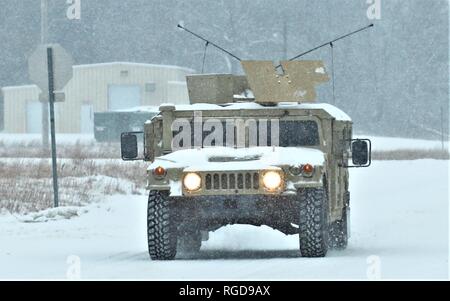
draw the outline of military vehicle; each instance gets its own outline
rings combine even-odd
[[[150,162],[147,172],[148,206],[148,248],[152,260],[172,260],[178,252],[195,252],[200,250],[202,240],[208,239],[208,233],[230,224],[266,225],[288,235],[299,234],[299,254],[304,257],[324,257],[329,248],[343,249],[347,247],[350,206],[349,177],[348,167],[368,167],[371,163],[371,145],[368,139],[352,139],[352,121],[343,111],[329,104],[314,102],[316,96],[315,87],[329,79],[322,61],[281,61],[281,72],[271,61],[241,61],[245,76],[222,74],[191,75],[186,77],[191,105],[160,105],[159,114],[145,123],[143,133],[123,133],[121,137],[122,159],[127,160],[144,160]],[[138,147],[138,134],[144,135],[144,145],[141,157]]]
[[[133,131],[143,131],[144,123],[153,117],[158,113],[158,107],[138,107],[136,108],[131,108],[126,110],[122,110],[102,112],[98,112],[94,113],[94,136],[97,142],[120,142],[121,133]]]

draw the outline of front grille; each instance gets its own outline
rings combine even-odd
[[[260,185],[259,180],[259,172],[228,172],[226,173],[206,173],[204,176],[204,189],[208,191],[214,190],[224,192],[228,191],[232,191],[236,192],[243,191],[247,192],[251,191],[255,191],[259,190]]]

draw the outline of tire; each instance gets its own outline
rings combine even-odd
[[[194,231],[196,230],[192,231],[191,231],[180,233],[178,237],[178,243],[177,250],[183,253],[197,253],[199,252],[201,247],[202,239],[200,231]]]
[[[176,215],[173,208],[171,199],[166,192],[151,191],[149,195],[148,204],[147,227],[148,231],[148,248],[149,254],[152,260],[172,260],[176,257],[177,235],[177,230],[175,220]]]
[[[329,228],[328,221],[328,199],[326,189],[322,188],[308,188],[299,191],[297,195],[299,202],[300,209],[299,226],[300,253],[302,257],[325,257],[328,249],[328,232]]]

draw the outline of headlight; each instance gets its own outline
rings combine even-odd
[[[273,191],[279,189],[282,184],[282,178],[280,174],[280,173],[273,171],[267,171],[263,176],[263,181],[264,187],[268,190]]]
[[[183,180],[183,183],[185,188],[190,191],[195,191],[201,188],[201,178],[198,174],[194,173],[189,173],[187,174],[186,174]]]

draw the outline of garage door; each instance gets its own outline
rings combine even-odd
[[[28,101],[27,104],[26,110],[27,122],[27,133],[41,133],[42,129],[42,103],[37,101]]]
[[[141,105],[141,100],[140,86],[136,85],[110,85],[108,93],[108,107],[110,111],[126,109],[136,107]]]
[[[94,115],[93,110],[93,106],[88,104],[85,104],[81,106],[81,122],[80,129],[81,133],[88,133],[90,134],[94,132],[94,121],[93,119]]]

